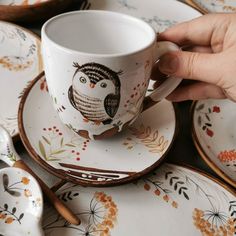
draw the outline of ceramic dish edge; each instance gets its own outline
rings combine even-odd
[[[0,23],[8,24],[16,27],[28,33],[32,36],[35,37],[36,41],[37,39],[40,44],[39,49],[39,55],[41,55],[41,49],[40,51],[41,45],[41,39],[39,35],[26,28],[23,27],[11,22],[7,22],[2,20],[0,20]],[[19,130],[18,129],[18,133],[17,133],[12,136],[13,140],[13,142],[21,141],[20,140]],[[40,61],[39,59],[39,67],[41,72],[40,73],[43,71],[43,67],[42,56]],[[29,81],[33,81],[35,79],[33,78]]]
[[[231,179],[231,178],[226,175],[226,173],[219,169],[217,165],[212,162],[206,153],[203,149],[200,143],[196,134],[196,132],[194,126],[194,120],[193,122],[194,116],[194,112],[197,102],[198,101],[196,101],[192,103],[190,111],[191,123],[191,128],[192,138],[195,146],[198,152],[201,157],[210,168],[223,179],[235,188],[236,188],[236,182]]]
[[[44,74],[44,72],[41,73],[41,74],[37,76],[27,88],[24,93],[21,100],[18,112],[18,124],[20,136],[23,143],[26,149],[32,158],[40,165],[49,172],[63,180],[63,179],[83,186],[103,187],[114,186],[124,184],[135,180],[147,174],[157,168],[163,161],[166,157],[172,147],[178,133],[179,128],[178,113],[178,109],[176,104],[172,104],[175,112],[175,129],[173,137],[169,146],[165,152],[159,160],[153,164],[142,171],[135,174],[135,175],[123,178],[123,179],[116,180],[116,182],[112,183],[106,181],[102,181],[98,183],[96,182],[93,183],[85,180],[76,180],[73,178],[62,174],[54,168],[41,159],[41,158],[36,152],[30,143],[28,139],[24,128],[23,121],[23,113],[25,102],[28,96],[28,95],[33,87],[37,82]]]

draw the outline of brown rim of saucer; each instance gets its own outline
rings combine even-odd
[[[230,186],[221,180],[215,177],[214,177],[208,173],[200,169],[187,164],[177,164],[169,162],[165,163],[168,164],[170,164],[175,166],[184,168],[205,177],[210,180],[224,188],[225,190],[229,192],[236,197],[236,190],[233,189],[232,186]],[[52,191],[56,192],[62,188],[67,182],[66,182],[63,180],[61,180],[61,181],[57,183],[51,187]]]
[[[66,9],[71,4],[75,2],[75,0],[65,0],[61,1],[55,0],[47,0],[47,1],[26,5],[6,5],[0,4],[0,18],[1,20],[25,22],[29,20],[30,22],[39,20],[44,19],[59,13],[60,12]],[[38,13],[38,16],[35,16],[36,13]]]
[[[198,152],[201,157],[211,169],[223,179],[235,188],[236,188],[236,181],[233,180],[214,163],[211,159],[206,153],[202,147],[198,138],[196,134],[196,131],[194,127],[194,112],[196,107],[197,101],[196,101],[192,103],[190,111],[191,121],[192,129],[191,127],[192,132],[192,136],[194,144]]]
[[[41,47],[41,38],[35,33],[25,28],[13,23],[0,20],[0,23],[3,23],[7,25],[11,25],[16,27],[20,29],[25,32],[26,32],[32,36],[37,40],[39,45],[37,45]],[[37,57],[38,56],[39,65],[38,68],[39,66],[39,71],[44,71],[43,70],[42,61],[41,53],[39,49]],[[13,142],[15,142],[20,141],[19,130],[18,131],[18,132],[12,136]],[[38,73],[40,74],[42,72]]]
[[[44,76],[44,72],[43,72],[35,78],[25,91],[22,97],[19,108],[18,113],[18,124],[20,136],[23,143],[26,149],[32,158],[40,165],[49,172],[63,180],[69,181],[84,186],[94,186],[98,187],[113,186],[124,184],[135,180],[147,174],[156,168],[157,168],[167,155],[172,147],[177,135],[179,129],[178,112],[177,104],[173,104],[174,109],[175,113],[175,128],[174,135],[168,148],[159,160],[152,165],[140,172],[136,172],[129,176],[121,179],[108,181],[103,181],[99,182],[95,181],[94,182],[80,179],[67,175],[67,173],[63,173],[64,171],[55,168],[50,165],[40,157],[30,143],[25,131],[23,121],[23,113],[26,100],[31,90],[38,80]]]

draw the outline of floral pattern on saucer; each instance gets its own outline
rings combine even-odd
[[[139,0],[98,0],[100,1],[94,0],[84,0],[81,6],[81,9],[103,10],[107,10],[119,12],[134,16],[142,19],[148,23],[153,26],[153,27],[157,32],[161,32],[173,25],[183,21],[189,20],[196,17],[200,16],[201,14],[192,8],[178,1],[166,0],[164,2],[160,0],[149,0],[145,2],[145,5],[143,5],[143,1]],[[169,9],[169,14],[167,14],[166,9]]]
[[[195,143],[201,155],[212,168],[223,178],[234,186],[236,186],[236,131],[235,126],[236,108],[235,103],[228,100],[206,100],[195,103],[193,113],[193,131]]]
[[[51,98],[46,90],[42,90],[42,82],[45,76],[41,75],[24,95],[22,100],[19,119],[19,124],[21,128],[20,134],[25,145],[32,157],[53,174],[65,179],[81,184],[94,185],[109,185],[127,182],[139,177],[157,166],[164,157],[171,146],[176,132],[176,123],[175,110],[171,102],[163,101],[141,114],[135,123],[125,131],[109,139],[102,141],[95,141],[84,139],[62,124],[51,102]]]
[[[27,86],[29,82],[37,76],[42,70],[40,50],[40,40],[34,35],[22,28],[16,25],[10,24],[2,21],[0,24],[0,71],[1,75],[0,82],[0,90],[1,96],[5,99],[1,99],[0,104],[0,124],[7,128],[10,133],[12,137],[18,135],[17,116],[18,107],[23,91]]]
[[[17,168],[6,168],[0,170],[0,191],[1,195],[0,204],[0,235],[14,235],[17,231],[19,236],[33,235],[42,236],[41,222],[42,210],[43,208],[42,203],[43,205],[42,193],[38,184],[34,178],[26,172]]]
[[[180,236],[196,235],[231,236],[235,235],[236,217],[236,197],[233,191],[228,190],[213,180],[195,171],[179,166],[168,164],[164,164],[149,176],[134,183],[114,188],[86,188],[71,184],[67,184],[58,191],[58,195],[67,205],[73,209],[82,220],[81,226],[73,226],[64,221],[53,209],[47,206],[45,209],[43,227],[46,236],[52,236],[62,234],[66,236],[83,235],[111,236],[120,235],[155,235],[154,229],[158,229],[158,234],[163,235],[173,235]]]
[[[189,0],[191,1],[206,12],[212,12],[210,13],[219,12],[226,12],[224,13],[236,12],[236,4],[235,0]]]

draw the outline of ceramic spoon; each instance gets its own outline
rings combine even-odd
[[[0,170],[0,208],[1,212],[0,223],[0,235],[28,236],[30,235],[35,236],[44,236],[44,233],[41,224],[43,210],[42,193],[41,189],[37,181],[32,175],[25,171],[18,168],[7,167]]]
[[[45,195],[55,208],[61,216],[65,218],[68,222],[75,225],[79,225],[81,223],[77,216],[71,212],[71,210],[61,202],[50,188],[29,168],[21,159],[15,150],[13,144],[12,140],[7,130],[1,126],[0,127],[0,159],[8,165],[13,167],[17,167],[21,169],[25,170],[33,176],[35,177],[43,191]]]

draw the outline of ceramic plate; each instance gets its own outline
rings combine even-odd
[[[18,6],[23,6],[37,4],[48,1],[49,0],[1,0],[0,3],[2,5]]]
[[[194,103],[192,110],[193,128],[193,136],[195,144],[200,154],[207,163],[212,169],[229,183],[236,187],[236,128],[235,124],[236,116],[236,104],[228,100],[205,100]]]
[[[63,125],[60,121],[49,96],[44,75],[38,77],[32,85],[24,95],[20,107],[19,119],[20,133],[22,139],[27,149],[34,159],[49,171],[57,176],[77,183],[89,185],[109,185],[118,184],[133,180],[148,172],[156,167],[164,157],[171,146],[176,132],[176,123],[175,110],[171,102],[163,101],[143,113],[131,128],[125,131],[108,140],[98,141],[85,140]],[[63,110],[65,108],[61,107],[59,109]]]
[[[1,96],[0,103],[0,124],[7,128],[13,138],[18,135],[17,118],[17,113],[20,99],[24,90],[27,86],[29,82],[35,78],[42,70],[41,58],[40,51],[40,39],[35,35],[27,30],[15,25],[0,21],[0,92]]]
[[[236,4],[235,0],[186,0],[186,2],[193,6],[194,6],[200,10],[204,13],[210,13],[223,12],[228,13],[232,12],[236,12]]]
[[[43,234],[41,226],[41,219],[43,210],[43,206],[42,193],[40,188],[37,182],[30,174],[23,170],[16,168],[5,168],[0,171],[0,234],[2,236],[30,236],[28,235],[37,236],[42,236]]]
[[[13,22],[25,22],[31,25],[32,25],[32,22],[41,21],[45,20],[67,9],[75,0],[0,0],[0,20],[8,21]],[[77,1],[81,3],[82,0]]]
[[[198,11],[180,2],[171,0],[146,0],[144,5],[143,0],[85,0],[81,7],[83,9],[105,10],[109,10],[113,11],[120,12],[140,18],[151,24],[158,33],[173,25],[177,23],[195,18],[201,15]]]
[[[178,236],[198,236],[202,235],[221,236],[225,235],[230,236],[235,235],[236,207],[236,198],[235,193],[215,180],[211,179],[207,176],[192,170],[174,165],[164,164],[158,170],[148,177],[135,183],[114,188],[86,188],[69,184],[65,185],[58,193],[61,199],[73,209],[82,220],[82,225],[75,227],[62,220],[52,208],[45,207],[43,227],[46,236],[53,236],[62,235],[66,236],[85,235],[114,236],[129,235],[142,236],[147,235],[151,236],[158,235],[169,236],[173,235]]]

